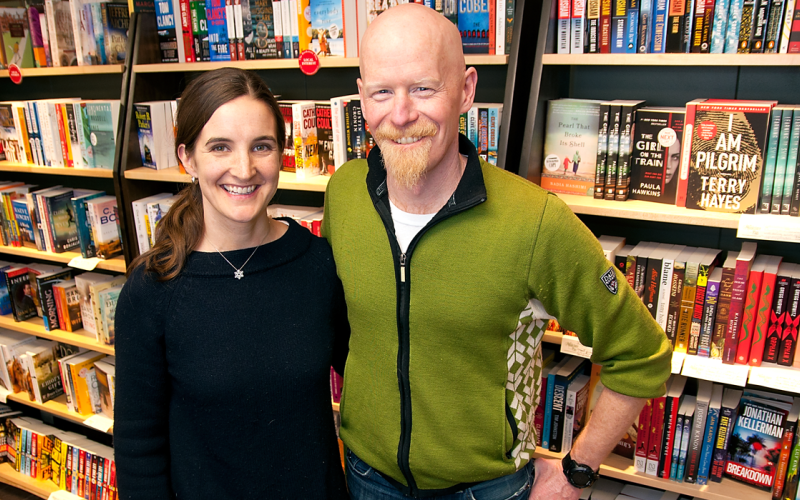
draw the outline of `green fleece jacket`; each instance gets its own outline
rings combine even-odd
[[[663,394],[670,371],[670,342],[619,272],[605,258],[595,237],[559,198],[520,177],[480,161],[472,144],[462,136],[458,147],[469,159],[459,185],[446,205],[412,241],[404,254],[396,243],[388,201],[385,171],[377,147],[366,160],[351,161],[336,171],[327,188],[322,232],[332,246],[338,273],[344,285],[351,334],[341,407],[341,437],[347,446],[402,491],[413,496],[453,491],[470,484],[510,474],[526,464],[535,448],[534,412],[540,389],[542,335],[551,316],[578,335],[582,343],[593,348],[592,362],[603,365],[601,380],[609,389],[634,397],[651,398]]]

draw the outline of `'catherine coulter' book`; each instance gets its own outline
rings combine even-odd
[[[546,133],[544,149],[544,165],[541,176],[541,186],[555,192],[594,196],[600,108],[601,101],[577,99],[559,99],[548,101]]]
[[[678,188],[685,187],[687,208],[719,212],[754,214],[758,202],[769,124],[770,112],[774,102],[728,101],[714,102],[708,101],[696,105],[691,141],[690,162],[687,181]]]
[[[729,458],[726,463],[725,474],[729,477],[769,490],[775,478],[775,467],[781,451],[785,420],[792,405],[784,402],[749,396],[746,394],[741,401],[738,415],[728,442]]]

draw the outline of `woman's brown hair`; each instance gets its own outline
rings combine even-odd
[[[262,79],[253,73],[235,68],[223,68],[202,74],[191,82],[182,93],[178,106],[176,122],[176,157],[178,148],[182,143],[190,156],[194,151],[198,137],[207,122],[219,107],[242,96],[249,96],[265,103],[272,112],[276,125],[278,151],[282,153],[285,143],[285,124],[277,101]],[[194,182],[179,192],[179,197],[158,224],[155,237],[155,244],[151,250],[135,258],[129,268],[128,274],[141,265],[145,265],[146,271],[155,273],[160,281],[168,281],[179,275],[188,256],[198,243],[204,231],[204,219],[202,193],[198,183]]]

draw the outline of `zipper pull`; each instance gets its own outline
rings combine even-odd
[[[404,283],[405,281],[405,271],[406,259],[406,255],[407,254],[403,253],[400,256],[400,281]]]

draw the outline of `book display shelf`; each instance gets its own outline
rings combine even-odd
[[[551,0],[544,0],[540,17],[534,67],[518,174],[538,184],[541,178],[548,100],[561,98],[608,99],[643,99],[647,106],[683,106],[694,98],[767,99],[791,104],[798,101],[796,90],[800,81],[800,54],[545,54]],[[650,241],[716,248],[726,251],[739,251],[744,240],[756,241],[759,254],[779,255],[789,262],[796,262],[800,249],[796,235],[800,230],[800,219],[779,216],[788,233],[762,238],[744,230],[745,223],[767,226],[773,222],[772,216],[744,216],[687,209],[669,205],[632,200],[612,201],[577,195],[557,194],[596,235],[624,236],[629,244]],[[704,499],[741,499],[766,500],[772,497],[769,492],[726,478],[721,482],[702,486],[666,480],[635,471],[633,460],[611,454],[601,467],[600,475]],[[727,375],[698,367],[692,362],[693,377],[760,389],[778,389],[796,394],[800,392],[797,369],[765,367],[745,369],[736,381],[724,379]],[[679,353],[673,361],[673,373],[686,373],[690,366]],[[538,449],[537,456],[554,458],[562,455]],[[543,341],[551,343],[558,334],[549,333]]]
[[[129,78],[126,65],[122,65],[22,68],[22,81],[18,84],[12,83],[7,70],[0,70],[0,93],[5,101],[15,101],[78,97],[86,99],[121,99],[123,107],[126,100]],[[84,169],[51,167],[0,161],[0,179],[18,181],[43,187],[60,185],[78,188],[102,190],[111,195],[119,193],[118,154],[113,169]],[[98,342],[94,335],[82,329],[74,332],[46,329],[42,319],[37,317],[17,323],[12,315],[0,316],[0,327],[45,339],[57,341],[109,355],[115,355],[114,347]],[[27,393],[7,394],[6,401],[17,409],[22,409],[20,405],[39,413],[43,421],[52,422],[54,418],[87,430],[89,434],[98,432],[98,426],[85,423],[92,416],[69,411],[64,395],[43,404],[30,400]],[[45,252],[25,247],[0,246],[0,259],[24,264],[38,262],[65,266],[74,259],[82,257],[79,250],[57,253]],[[25,476],[14,470],[13,464],[5,463],[0,465],[0,481],[42,498],[47,498],[58,489],[52,481],[39,481]],[[95,270],[100,273],[121,274],[126,271],[126,262],[123,255],[97,263]],[[99,430],[100,434],[107,436],[106,441],[111,441],[111,431]],[[118,195],[117,204],[122,206]],[[116,142],[120,144],[120,133]]]

